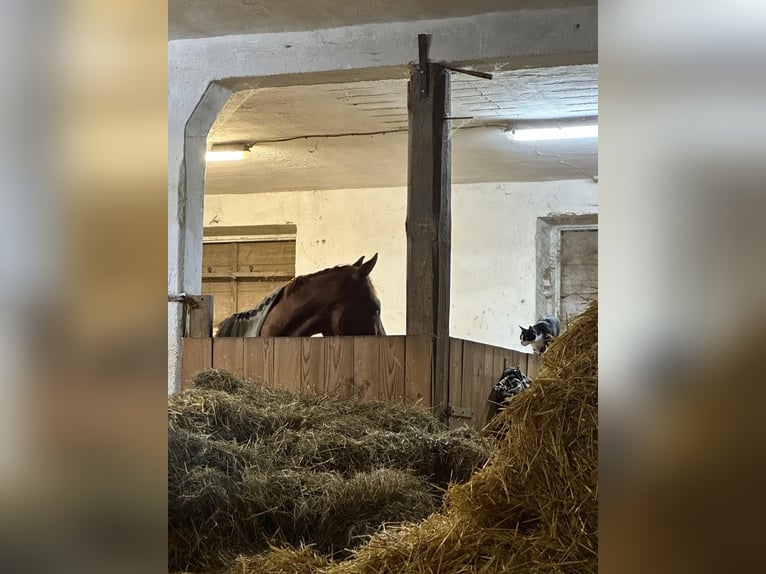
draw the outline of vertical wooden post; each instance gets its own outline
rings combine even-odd
[[[186,302],[186,317],[184,333],[184,337],[191,338],[208,338],[212,337],[213,312],[213,299],[212,295],[202,295],[198,296],[190,296]]]
[[[442,64],[429,63],[427,67],[427,82],[423,91],[423,62],[419,67],[412,65],[408,90],[409,128],[407,231],[407,335],[428,335],[434,338],[434,349],[432,375],[432,405],[435,414],[446,422],[448,416],[449,394],[449,332],[451,220],[451,147],[446,119],[450,111],[449,72]]]

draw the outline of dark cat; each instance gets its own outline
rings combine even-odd
[[[558,319],[554,317],[545,317],[526,329],[520,325],[521,330],[520,341],[522,345],[526,346],[531,345],[537,354],[542,354],[546,349],[549,343],[560,334],[560,323]]]
[[[505,368],[498,382],[494,385],[493,389],[496,393],[501,403],[513,396],[530,387],[531,382],[518,367]]]
[[[510,367],[503,370],[499,380],[493,387],[492,392],[488,401],[490,405],[488,415],[488,419],[490,419],[500,412],[502,412],[510,399],[531,386],[531,382],[518,367]]]

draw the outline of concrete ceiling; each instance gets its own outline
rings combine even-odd
[[[353,2],[345,0],[168,0],[169,40],[233,35],[312,30],[354,25],[461,17],[487,13],[521,9],[537,9],[597,5],[597,0],[370,0],[363,2]]]
[[[243,193],[322,189],[397,187],[406,185],[407,163],[407,79],[255,89],[236,92],[229,100],[211,130],[209,139],[212,144],[242,142],[253,146],[249,160],[208,164],[206,178],[206,194]],[[510,142],[503,133],[509,127],[539,120],[588,118],[598,116],[598,72],[596,64],[588,65],[497,71],[491,81],[460,74],[452,74],[452,112],[453,156],[453,182],[534,181],[589,178],[597,174],[597,139],[550,142]]]

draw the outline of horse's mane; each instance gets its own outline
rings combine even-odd
[[[341,269],[354,267],[350,265],[338,265],[333,267],[324,269],[308,274],[297,276],[289,281],[285,286],[283,293],[285,297],[295,294],[299,290],[310,280],[322,275]],[[369,277],[366,277],[367,282],[375,294],[374,288],[369,280]]]
[[[355,267],[352,265],[339,265],[324,269],[308,274],[295,277],[260,301],[258,305],[252,309],[234,314],[225,319],[219,326],[216,337],[235,337],[244,336],[252,326],[250,322],[253,317],[258,317],[259,313],[268,312],[282,299],[299,292],[313,279],[329,273]],[[377,298],[377,293],[368,275],[364,275],[364,283],[372,296]],[[260,332],[260,324],[255,328]],[[265,319],[261,317],[261,322]]]

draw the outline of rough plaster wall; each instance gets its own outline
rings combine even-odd
[[[454,336],[529,352],[518,343],[519,324],[526,325],[536,320],[536,223],[538,217],[564,213],[597,213],[598,185],[591,180],[568,180],[551,182],[482,184],[454,186],[452,202],[452,253],[450,334]]]
[[[260,193],[249,197],[237,194],[206,196],[204,219],[206,223],[215,218],[220,226],[281,224],[292,223],[297,225],[296,248],[296,273],[300,275],[343,263],[351,263],[363,255],[368,258],[379,252],[379,259],[371,277],[382,302],[382,320],[388,334],[405,334],[405,320],[404,295],[406,283],[406,273],[403,267],[406,255],[406,237],[404,227],[406,203],[406,188],[377,188],[372,189],[313,191],[278,193]]]
[[[597,213],[597,184],[588,179],[552,182],[453,185],[452,270],[450,333],[454,336],[529,351],[518,344],[518,324],[533,321],[535,312],[536,258],[535,238],[537,217],[561,213]],[[388,334],[404,334],[406,329],[405,303],[406,299],[406,188],[379,188],[360,190],[340,190],[258,194],[250,197],[239,195],[216,195],[206,199],[204,221],[209,222],[215,217],[220,225],[249,225],[295,223],[298,228],[296,243],[296,273],[302,274],[380,252],[379,262],[372,276],[382,302],[382,317]]]
[[[298,227],[296,269],[298,274],[342,263],[351,263],[363,255],[368,258],[379,252],[379,258],[371,277],[381,300],[381,317],[387,334],[404,334],[406,329],[405,301],[406,279],[406,237],[404,225],[406,217],[406,188],[379,188],[360,190],[319,191],[303,193],[301,199],[301,215]]]

